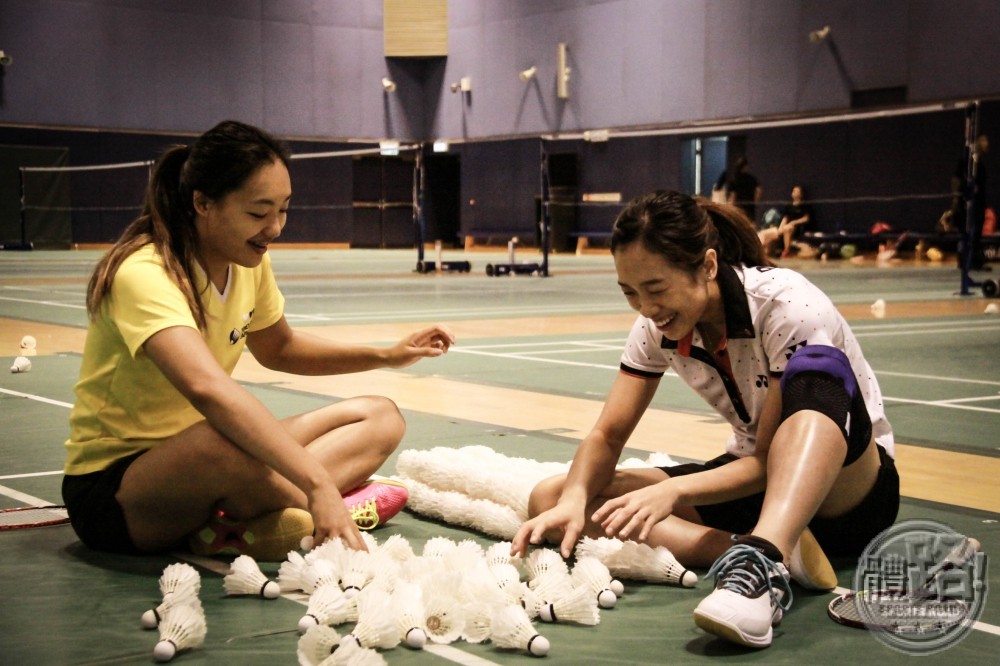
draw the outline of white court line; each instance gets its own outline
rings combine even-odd
[[[57,475],[61,475],[64,473],[62,469],[53,471],[30,473],[16,474],[0,476],[0,480],[15,479]]]
[[[87,308],[85,305],[72,303],[63,303],[45,300],[40,300],[24,299],[5,297],[0,296],[0,301],[4,301],[26,303],[36,305],[46,305],[56,307],[62,307],[82,310]]]
[[[55,400],[36,395],[0,388],[0,393],[33,400],[44,403],[68,408],[72,408],[74,404]]]
[[[59,502],[53,502],[29,495],[0,484],[0,493],[10,498],[25,504],[33,506],[59,505]]]
[[[939,401],[929,401],[908,399],[883,396],[884,402],[890,402],[928,406],[937,407],[948,409],[957,409],[961,410],[1000,414],[1000,408],[991,408],[962,405]]]
[[[974,402],[994,400],[1000,400],[1000,395],[995,395],[991,396],[962,398],[935,401],[935,404],[952,404],[968,402]]]

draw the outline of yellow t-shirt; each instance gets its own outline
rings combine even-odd
[[[127,257],[118,270],[99,314],[91,321],[87,335],[79,380],[75,387],[76,400],[70,416],[71,430],[64,473],[74,475],[100,471],[117,459],[149,448],[204,418],[166,378],[144,352],[143,343],[158,331],[175,326],[199,327],[179,287],[164,270],[162,261],[152,245],[146,245]],[[246,334],[275,324],[282,316],[284,300],[275,283],[267,254],[257,269],[230,265],[227,287],[221,295],[199,270],[195,287],[201,293],[208,326],[202,335],[216,361],[231,374],[244,348]]]

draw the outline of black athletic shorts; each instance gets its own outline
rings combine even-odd
[[[83,475],[66,475],[63,480],[62,493],[74,531],[85,545],[95,550],[127,554],[138,554],[143,553],[133,543],[128,531],[123,511],[115,496],[127,469],[145,450],[120,459],[103,470]]]
[[[829,557],[858,557],[876,535],[893,524],[897,516],[899,505],[899,478],[893,460],[879,445],[880,468],[874,485],[869,493],[861,503],[844,515],[834,518],[813,517],[808,526]],[[712,505],[699,505],[694,507],[706,526],[742,535],[752,531],[759,519],[764,496],[763,492],[743,498]],[[661,468],[668,476],[675,477],[717,468],[738,459],[730,454],[725,454],[703,464],[693,463]]]

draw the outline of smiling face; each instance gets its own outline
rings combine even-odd
[[[279,236],[286,222],[287,211],[291,195],[290,177],[284,164],[279,159],[258,169],[240,187],[214,201],[198,190],[194,195],[199,260],[210,278],[220,289],[224,286],[228,265],[232,263],[246,267],[255,267],[260,264],[270,242]]]
[[[659,254],[650,251],[640,242],[633,242],[617,250],[614,256],[619,285],[629,304],[632,308],[655,323],[657,329],[669,339],[674,341],[682,339],[698,325],[720,330],[724,325],[724,311],[715,277],[718,266],[715,250],[708,250],[703,264],[692,273],[669,262]]]

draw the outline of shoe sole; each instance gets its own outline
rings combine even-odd
[[[696,609],[693,615],[695,623],[698,627],[708,633],[728,641],[753,648],[765,648],[771,646],[773,632],[770,627],[764,636],[758,637],[745,634],[735,627],[700,612]]]
[[[806,589],[821,591],[832,591],[838,584],[836,573],[820,545],[808,528],[801,535],[797,546],[792,555],[788,570],[793,580]]]

